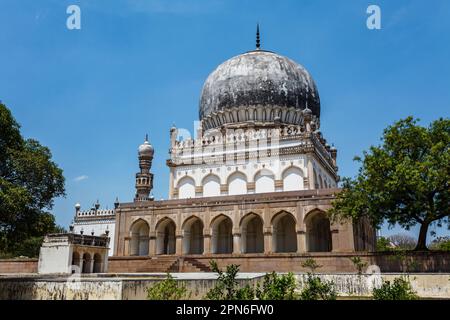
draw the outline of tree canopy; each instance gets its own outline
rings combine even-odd
[[[450,119],[439,119],[433,122],[428,127],[418,126],[418,119],[409,117],[395,123],[384,130],[381,146],[371,146],[369,151],[364,151],[363,158],[355,157],[361,164],[358,174],[355,178],[343,178],[343,190],[337,195],[330,212],[333,217],[339,219],[351,218],[358,219],[364,216],[368,217],[375,227],[379,228],[386,220],[390,226],[397,224],[408,230],[415,225],[421,225],[415,250],[426,250],[426,240],[429,226],[435,224],[440,227],[445,224],[450,228],[449,182],[450,178]]]
[[[20,249],[44,235],[55,230],[56,226],[54,216],[47,211],[52,210],[54,197],[65,196],[63,171],[52,161],[52,155],[49,149],[33,139],[24,139],[20,132],[20,127],[5,104],[0,103],[0,255],[7,255],[20,254],[24,251]]]

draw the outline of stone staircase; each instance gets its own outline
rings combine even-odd
[[[168,256],[157,256],[159,257],[154,257],[145,261],[136,271],[137,272],[146,272],[150,273],[157,272],[166,272],[178,263],[178,257]],[[173,272],[178,272],[178,269],[177,270]],[[174,271],[169,271],[172,272]]]
[[[208,266],[194,258],[192,258],[186,257],[185,259],[184,257],[184,262],[183,271],[186,272],[212,272],[212,271],[209,266]]]

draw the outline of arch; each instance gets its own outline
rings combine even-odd
[[[290,166],[284,170],[282,174],[283,186],[283,191],[287,191],[302,190],[304,189],[303,177],[304,177],[303,171],[298,167],[294,166]]]
[[[130,229],[131,236],[130,245],[130,255],[135,256],[147,256],[149,253],[149,225],[144,219],[139,219],[133,223]]]
[[[204,177],[202,181],[203,191],[203,196],[205,197],[220,196],[220,179],[217,175],[213,174],[208,174],[208,175]]]
[[[241,227],[241,249],[242,253],[263,253],[264,251],[263,221],[261,217],[254,213],[249,213],[241,219],[240,225]]]
[[[193,178],[189,176],[185,176],[179,180],[177,184],[179,199],[192,198],[196,197],[195,196],[195,182]]]
[[[330,252],[332,249],[332,239],[331,234],[330,221],[325,212],[318,210],[313,210],[307,214],[305,218],[306,232],[306,246],[308,252]]]
[[[275,180],[273,172],[267,169],[261,169],[256,173],[254,177],[255,185],[255,193],[275,192]]]
[[[91,255],[88,253],[84,253],[83,256],[82,273],[91,273]]]
[[[272,227],[273,233],[272,239],[274,252],[296,252],[297,250],[296,220],[292,214],[286,211],[282,211],[275,215],[272,221]]]
[[[227,180],[228,188],[228,194],[231,195],[247,194],[247,178],[245,174],[239,171],[236,171],[229,176]]]
[[[78,252],[74,251],[72,255],[72,261],[71,266],[72,264],[71,273],[75,273],[78,269],[80,266],[80,254]],[[73,267],[74,265],[75,267],[75,268]]]
[[[97,254],[94,254],[94,259],[93,257],[94,262],[93,267],[93,272],[96,273],[101,273],[102,271],[102,258],[100,254],[99,253],[95,253]]]
[[[200,218],[192,216],[185,220],[182,227],[183,233],[183,253],[188,254],[202,254],[204,250],[204,240],[203,231],[204,225]]]
[[[217,254],[221,254],[232,253],[233,251],[232,220],[228,217],[224,215],[218,215],[211,223],[211,229],[212,233],[211,242],[211,252]]]
[[[175,254],[176,244],[176,239],[175,235],[176,227],[175,223],[172,219],[165,217],[158,221],[155,229],[156,233],[156,254]]]

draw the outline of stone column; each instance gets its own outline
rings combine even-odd
[[[272,253],[272,232],[268,231],[264,232],[264,253]]]
[[[93,255],[92,254],[91,259],[89,263],[89,273],[93,273],[94,261]]]
[[[204,249],[203,254],[207,255],[211,254],[211,235],[209,234],[205,234],[204,237]]]
[[[312,160],[312,156],[310,154],[307,158],[308,179],[309,183],[309,188],[310,190],[315,189],[315,184],[316,182],[314,178],[314,173]]]
[[[340,236],[338,228],[332,226],[331,229],[332,247],[332,252],[340,252],[342,251],[340,247]]]
[[[299,230],[301,231],[297,231],[297,253],[305,253],[306,251],[306,232],[303,230]]]
[[[125,237],[124,240],[124,256],[129,256],[130,254],[130,239],[129,237]]]
[[[233,236],[233,254],[237,254],[241,253],[241,237],[240,233],[234,233]]]
[[[156,236],[154,234],[149,237],[149,256],[153,256],[156,255]]]
[[[178,235],[176,235],[176,255],[181,255],[182,253],[183,236],[180,234]]]

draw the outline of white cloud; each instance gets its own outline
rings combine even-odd
[[[86,175],[83,175],[79,176],[73,179],[73,181],[78,182],[88,179],[88,176]]]

